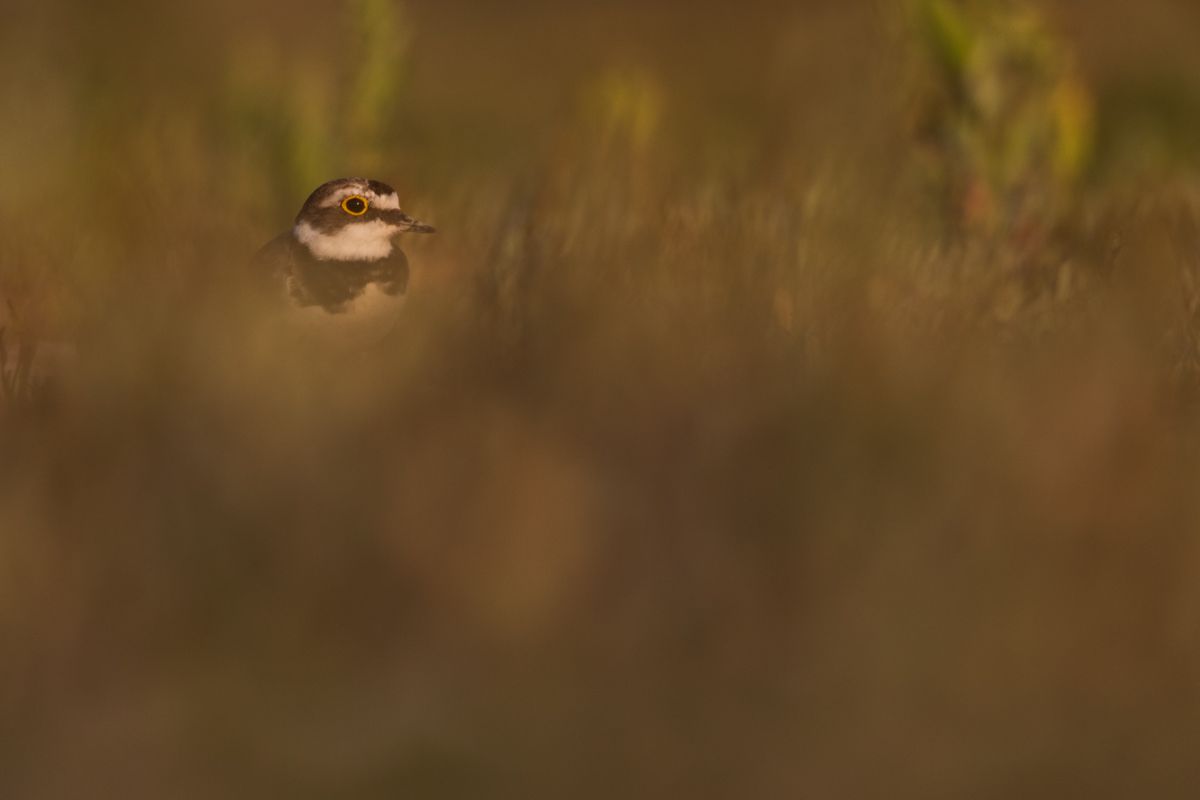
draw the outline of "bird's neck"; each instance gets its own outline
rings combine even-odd
[[[347,262],[373,262],[388,258],[393,252],[390,230],[381,220],[347,225],[330,232],[321,231],[306,222],[297,223],[292,232],[294,238],[317,260]]]

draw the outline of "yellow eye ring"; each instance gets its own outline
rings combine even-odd
[[[343,199],[340,205],[343,211],[353,216],[361,216],[365,214],[369,207],[369,203],[366,198],[356,195],[352,195]]]

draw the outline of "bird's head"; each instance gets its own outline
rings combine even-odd
[[[433,233],[435,229],[410,217],[401,210],[397,192],[391,187],[379,181],[357,178],[331,180],[317,188],[309,197],[296,217],[293,235],[316,259],[328,261],[376,261],[389,257],[393,249],[392,238],[401,232]]]

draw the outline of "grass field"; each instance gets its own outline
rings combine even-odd
[[[1200,54],[1193,42],[1200,11],[1182,0],[1010,3],[999,0],[497,3],[444,0],[182,4],[0,1],[0,798],[95,797],[1185,798],[1200,779],[1200,556]],[[359,173],[397,185],[408,211],[438,226],[438,236],[404,241],[414,272],[401,329],[385,346],[346,359],[278,334],[248,287],[249,256],[283,229],[317,183]]]

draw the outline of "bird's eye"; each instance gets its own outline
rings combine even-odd
[[[361,216],[368,210],[368,203],[366,199],[360,196],[351,196],[344,199],[341,204],[341,208],[347,213],[354,216]]]

